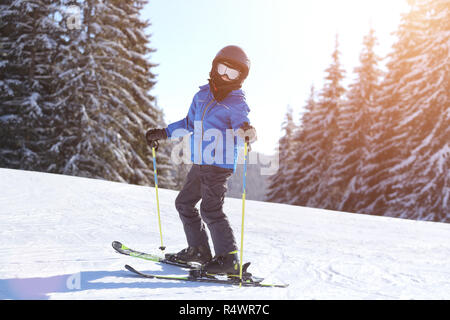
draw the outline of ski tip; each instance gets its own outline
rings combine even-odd
[[[130,271],[135,272],[135,269],[129,265],[127,264],[126,263],[125,268]]]
[[[122,243],[121,243],[117,241],[113,241],[112,243],[112,247],[115,249],[121,249],[122,247]]]

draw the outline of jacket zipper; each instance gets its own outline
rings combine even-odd
[[[199,164],[202,164],[203,159],[202,158],[202,154],[201,149],[202,151],[203,132],[203,122],[207,109],[210,107],[211,103],[215,101],[214,97],[213,99],[209,101],[203,112],[201,120],[201,138],[199,144]]]

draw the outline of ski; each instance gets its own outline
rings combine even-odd
[[[125,266],[126,269],[140,276],[147,278],[170,280],[213,283],[260,287],[279,287],[283,288],[289,285],[267,284],[262,284],[263,278],[252,277],[251,274],[246,272],[246,270],[251,263],[244,264],[243,267],[244,281],[241,282],[239,278],[235,276],[234,278],[226,276],[217,275],[203,274],[199,265],[193,264],[188,264],[172,261],[154,254],[142,252],[129,248],[118,241],[113,241],[112,246],[116,252],[129,256],[159,263],[162,263],[188,269],[190,269],[190,274],[183,276],[174,276],[154,275],[140,272],[128,265]]]
[[[234,278],[228,278],[224,279],[220,278],[216,275],[200,276],[194,276],[190,274],[183,276],[154,275],[154,274],[143,273],[128,265],[124,265],[126,269],[135,274],[142,277],[152,279],[170,280],[179,281],[195,282],[210,283],[214,283],[226,285],[233,285],[249,287],[265,287],[286,288],[289,284],[266,284],[262,283],[263,279],[258,279],[257,281],[253,281],[252,278],[247,279],[241,282],[238,277]]]
[[[189,269],[193,269],[196,268],[196,265],[183,263],[172,261],[154,254],[146,253],[135,250],[127,247],[118,241],[113,241],[112,246],[118,253],[150,261],[161,263]]]

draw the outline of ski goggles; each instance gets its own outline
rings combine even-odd
[[[228,66],[222,63],[218,63],[217,66],[217,70],[218,74],[222,76],[226,74],[230,80],[234,80],[238,78],[241,72]]]

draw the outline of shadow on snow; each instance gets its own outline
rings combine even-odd
[[[117,271],[86,271],[73,274],[68,274],[46,277],[24,278],[0,279],[0,299],[49,299],[52,293],[73,293],[90,290],[127,289],[175,288],[186,287],[211,286],[218,286],[218,284],[209,284],[167,280],[145,279],[133,274],[125,270]],[[169,274],[164,267],[162,271],[151,271],[152,274]]]

